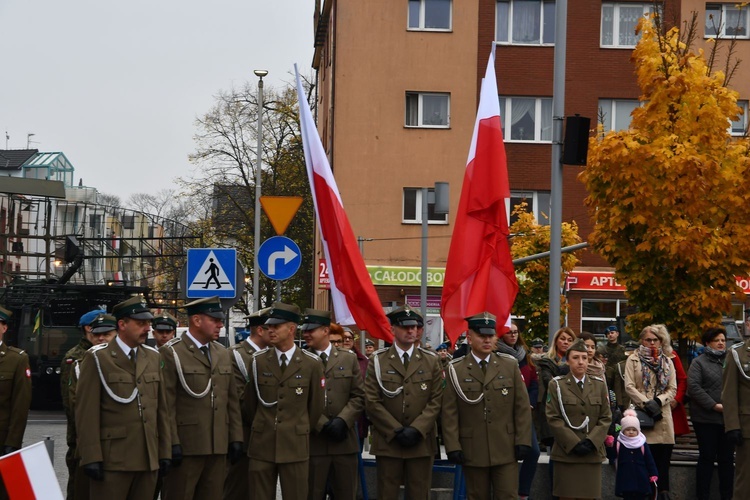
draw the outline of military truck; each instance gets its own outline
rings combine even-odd
[[[143,294],[150,303],[148,287],[117,285],[91,285],[51,282],[45,280],[32,282],[17,280],[0,289],[0,302],[13,312],[6,337],[9,343],[26,351],[30,359],[33,392],[32,409],[56,409],[61,407],[60,380],[60,369],[64,354],[79,342],[82,335],[77,323],[83,314],[93,309],[100,308],[110,311],[114,305],[135,294]]]

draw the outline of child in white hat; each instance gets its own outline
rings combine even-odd
[[[652,493],[651,484],[658,480],[657,469],[645,437],[640,428],[640,423],[634,410],[626,409],[620,423],[621,429],[616,443],[617,461],[617,471],[615,489],[616,496],[627,499],[642,500],[649,497]]]

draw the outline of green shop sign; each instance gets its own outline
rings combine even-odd
[[[366,266],[374,285],[393,286],[421,286],[421,268],[417,267],[383,266],[373,266]],[[445,269],[436,267],[428,267],[427,272],[427,286],[442,287],[444,281]]]

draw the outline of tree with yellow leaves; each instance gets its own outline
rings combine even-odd
[[[745,298],[734,277],[747,275],[750,270],[750,192],[747,180],[750,173],[749,143],[746,138],[733,141],[728,130],[730,121],[738,118],[737,93],[724,87],[724,73],[711,71],[701,50],[696,53],[680,40],[677,27],[661,35],[651,19],[643,19],[638,26],[643,35],[632,56],[644,104],[633,112],[630,130],[599,134],[590,140],[588,166],[580,175],[589,193],[585,202],[596,225],[588,242],[615,267],[616,279],[627,287],[628,301],[640,311],[630,317],[630,334],[651,323],[665,323],[674,336],[697,338],[702,329],[719,322],[723,313],[730,312],[733,296]]]
[[[527,341],[536,336],[546,337],[548,330],[549,302],[549,258],[543,258],[516,265],[515,268],[519,289],[513,309],[513,315],[525,317],[526,322],[524,330]],[[511,256],[515,259],[549,251],[550,245],[550,226],[539,225],[533,215],[526,208],[526,203],[520,203],[513,212],[517,219],[508,230],[513,236],[511,240]],[[576,222],[562,223],[562,247],[581,243]],[[563,286],[566,274],[573,270],[578,262],[575,253],[566,253],[561,256],[561,266],[560,287]],[[565,317],[568,307],[565,296],[561,296],[561,317]]]

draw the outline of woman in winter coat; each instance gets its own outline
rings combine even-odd
[[[558,330],[553,337],[551,344],[547,353],[537,361],[539,384],[540,388],[538,401],[542,403],[542,409],[547,400],[547,390],[549,383],[554,377],[567,374],[570,371],[567,365],[566,354],[568,348],[576,339],[576,335],[571,328],[566,327]],[[551,447],[553,442],[553,436],[547,422],[545,411],[537,412],[539,423],[539,441],[547,446]]]
[[[726,437],[724,424],[722,400],[722,384],[723,364],[727,353],[726,346],[726,333],[723,327],[714,327],[704,331],[701,342],[705,346],[704,352],[693,361],[688,372],[688,393],[690,397],[691,418],[698,443],[699,454],[696,473],[696,499],[701,500],[709,500],[714,463],[718,463],[718,471],[720,498],[724,500],[733,498],[734,466],[734,447]]]
[[[669,498],[669,467],[675,441],[670,402],[675,398],[677,388],[675,367],[668,355],[671,351],[671,347],[669,333],[664,325],[651,325],[643,329],[639,337],[640,345],[638,350],[627,359],[625,371],[626,391],[633,403],[654,418],[655,424],[652,429],[642,429],[650,448],[657,467],[659,479],[658,493],[661,498]]]

